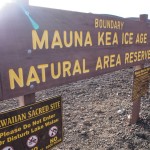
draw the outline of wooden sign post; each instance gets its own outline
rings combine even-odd
[[[33,94],[28,94],[23,96],[19,96],[18,99],[20,108],[22,106],[23,106],[31,104],[35,102],[35,93],[31,93]]]
[[[28,105],[34,103],[35,103],[36,99],[35,101],[35,93],[30,93],[32,94],[23,95],[25,96],[19,96],[18,98],[20,108],[22,106]],[[29,6],[29,0],[20,0],[20,2],[24,5]]]
[[[97,15],[84,13],[72,12],[47,8],[30,6],[28,7],[24,7],[14,3],[14,4],[9,5],[2,10],[0,14],[0,35],[1,47],[0,64],[3,64],[0,68],[0,76],[1,80],[0,85],[0,100],[8,99],[22,95],[26,95],[50,88],[55,87],[85,79],[131,67],[143,64],[150,60],[150,43],[148,43],[150,32],[147,23],[136,20],[128,19],[110,15]]]
[[[139,118],[140,108],[141,102],[141,98],[138,99],[134,101],[133,102],[132,109],[132,113],[130,121],[131,124],[135,124],[138,120],[140,117]],[[141,22],[145,22],[145,24],[148,20],[148,15],[144,14],[142,15],[140,15],[140,20]],[[144,66],[144,64],[136,66],[135,67],[135,71],[138,70],[142,69]]]

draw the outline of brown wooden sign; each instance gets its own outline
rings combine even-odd
[[[132,101],[138,100],[143,96],[148,93],[149,89],[150,77],[150,67],[146,67],[148,68],[141,69],[134,72],[134,77],[133,86]]]
[[[4,8],[0,13],[0,65],[1,63],[0,72],[0,77],[1,81],[0,84],[1,88],[0,97],[1,100],[10,98],[35,92],[44,89],[88,78],[140,64],[142,64],[150,60],[150,45],[149,41],[150,35],[150,31],[147,23],[138,20],[126,19],[119,17],[108,15],[101,15],[81,13],[75,12],[28,6],[27,8],[20,4],[11,4]]]
[[[3,150],[48,150],[52,147],[58,144],[63,141],[62,122],[62,106],[61,97],[56,97],[56,98],[44,100],[45,101],[35,103],[31,105],[26,106],[0,114],[0,149]]]

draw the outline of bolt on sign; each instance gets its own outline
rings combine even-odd
[[[21,107],[15,110],[10,111],[3,113],[0,114],[0,149],[3,150],[48,150],[63,141],[62,136],[63,136],[62,129],[62,106],[61,97],[57,97],[52,99],[48,99],[44,101],[35,103],[27,106]]]
[[[138,100],[143,96],[148,93],[149,89],[150,77],[150,67],[146,67],[148,68],[145,68],[135,71],[134,74],[133,86],[132,95],[132,101]]]
[[[129,67],[142,64],[150,61],[150,31],[148,23],[140,21],[137,19],[127,19],[110,15],[101,15],[59,10],[29,6],[25,7],[22,3],[13,3],[2,9],[0,13],[0,57],[0,82],[1,89],[0,96],[1,100],[32,93],[41,90],[88,78]]]

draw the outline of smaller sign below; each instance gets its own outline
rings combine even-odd
[[[143,96],[148,93],[150,80],[150,67],[146,67],[148,68],[145,68],[138,70],[134,72],[133,88],[132,97],[132,101],[134,101],[138,100]]]
[[[0,114],[0,150],[48,150],[55,146],[61,142],[62,142],[63,135],[62,130],[62,106],[61,97],[55,97],[57,98],[49,99],[16,109],[11,111],[5,112]]]

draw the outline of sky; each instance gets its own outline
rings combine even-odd
[[[73,11],[90,13],[99,14],[107,14],[114,15],[122,17],[139,17],[140,14],[148,14],[150,19],[150,0],[73,0],[75,1],[71,0],[29,0],[30,5],[53,8],[65,10],[69,10]],[[14,0],[0,0],[0,8],[3,7],[4,4],[9,1],[16,1]]]
[[[30,0],[30,5],[35,5],[45,7],[60,9],[67,10],[82,12],[100,14],[109,14],[118,16],[123,17],[139,17],[140,14],[149,14],[149,19],[150,17],[150,0],[73,0],[75,1],[71,0]]]

